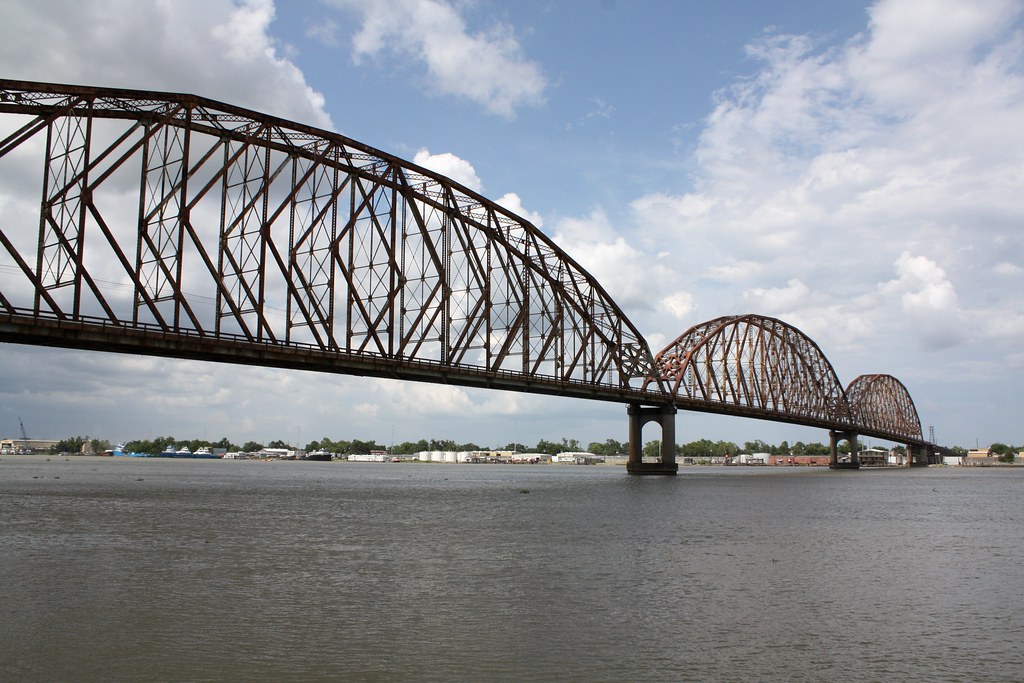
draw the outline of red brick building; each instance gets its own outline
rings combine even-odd
[[[802,455],[798,456],[792,455],[770,455],[768,462],[769,465],[786,466],[829,466],[830,456],[826,455]]]

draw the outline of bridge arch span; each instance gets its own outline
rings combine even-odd
[[[752,416],[829,427],[849,423],[850,415],[845,392],[832,365],[814,342],[798,329],[778,319],[752,314],[721,317],[693,326],[655,356],[655,361],[660,378],[678,406],[685,408],[691,403],[711,403],[731,407],[734,411]]]
[[[39,214],[21,225],[0,225],[0,340],[263,364],[619,400],[635,395],[654,367],[648,344],[597,281],[531,223],[451,179],[341,135],[192,95],[0,80],[0,161],[38,172]]]
[[[854,422],[864,431],[887,436],[893,440],[909,439],[915,441],[922,441],[922,428],[917,410],[909,391],[896,377],[886,374],[866,374],[858,377],[851,381],[846,390]]]

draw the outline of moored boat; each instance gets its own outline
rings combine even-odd
[[[302,457],[303,460],[318,461],[331,461],[333,456],[331,453],[324,450],[317,450],[308,453]]]
[[[129,452],[125,452],[123,444],[117,444],[112,451],[112,455],[120,457],[151,457],[149,453]]]
[[[129,455],[143,457],[184,458],[213,459],[221,459],[220,455],[213,453],[209,447],[200,447],[193,453],[187,446],[183,446],[179,449],[175,449],[174,444],[170,444],[157,456],[141,453],[123,453],[123,446],[116,447],[113,452],[114,455]]]

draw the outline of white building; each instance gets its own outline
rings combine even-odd
[[[600,460],[597,456],[588,452],[561,452],[552,457],[552,463],[571,464],[586,464]]]
[[[376,453],[362,454],[351,454],[347,456],[348,462],[384,462],[386,458],[386,454],[381,452],[374,452]]]
[[[270,459],[297,459],[297,454],[295,451],[284,448],[264,448],[256,453],[256,457]]]

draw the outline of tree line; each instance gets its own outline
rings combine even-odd
[[[532,448],[520,442],[502,444],[492,448],[472,442],[459,442],[449,439],[423,439],[390,445],[380,443],[374,440],[337,440],[326,437],[308,442],[301,450],[309,452],[320,450],[345,455],[384,451],[398,455],[408,455],[426,451],[498,451],[529,452],[550,455],[566,452],[587,452],[600,456],[620,456],[628,453],[628,443],[609,438],[602,442],[591,442],[585,448],[577,439],[563,438],[558,441],[540,439]],[[676,445],[677,456],[699,458],[721,457],[743,453],[768,453],[774,455],[829,455],[830,449],[827,444],[783,441],[777,445],[758,440],[744,442],[742,446],[734,442],[701,439]],[[123,443],[124,451],[157,454],[169,449],[179,449],[184,446],[193,452],[204,446],[211,449],[222,448],[227,451],[256,452],[265,448],[301,449],[283,440],[275,440],[265,444],[251,440],[239,445],[225,437],[215,441],[196,439],[179,440],[171,435],[149,439],[135,440]],[[61,440],[51,449],[51,453],[80,453],[87,444],[92,452],[99,453],[112,448],[108,441],[77,436]],[[995,453],[1012,461],[1013,456],[1019,449],[1003,444],[993,444],[992,448]],[[644,455],[655,457],[660,453],[661,441],[655,440],[644,444]],[[839,446],[840,452],[849,453],[849,443],[844,441]]]

